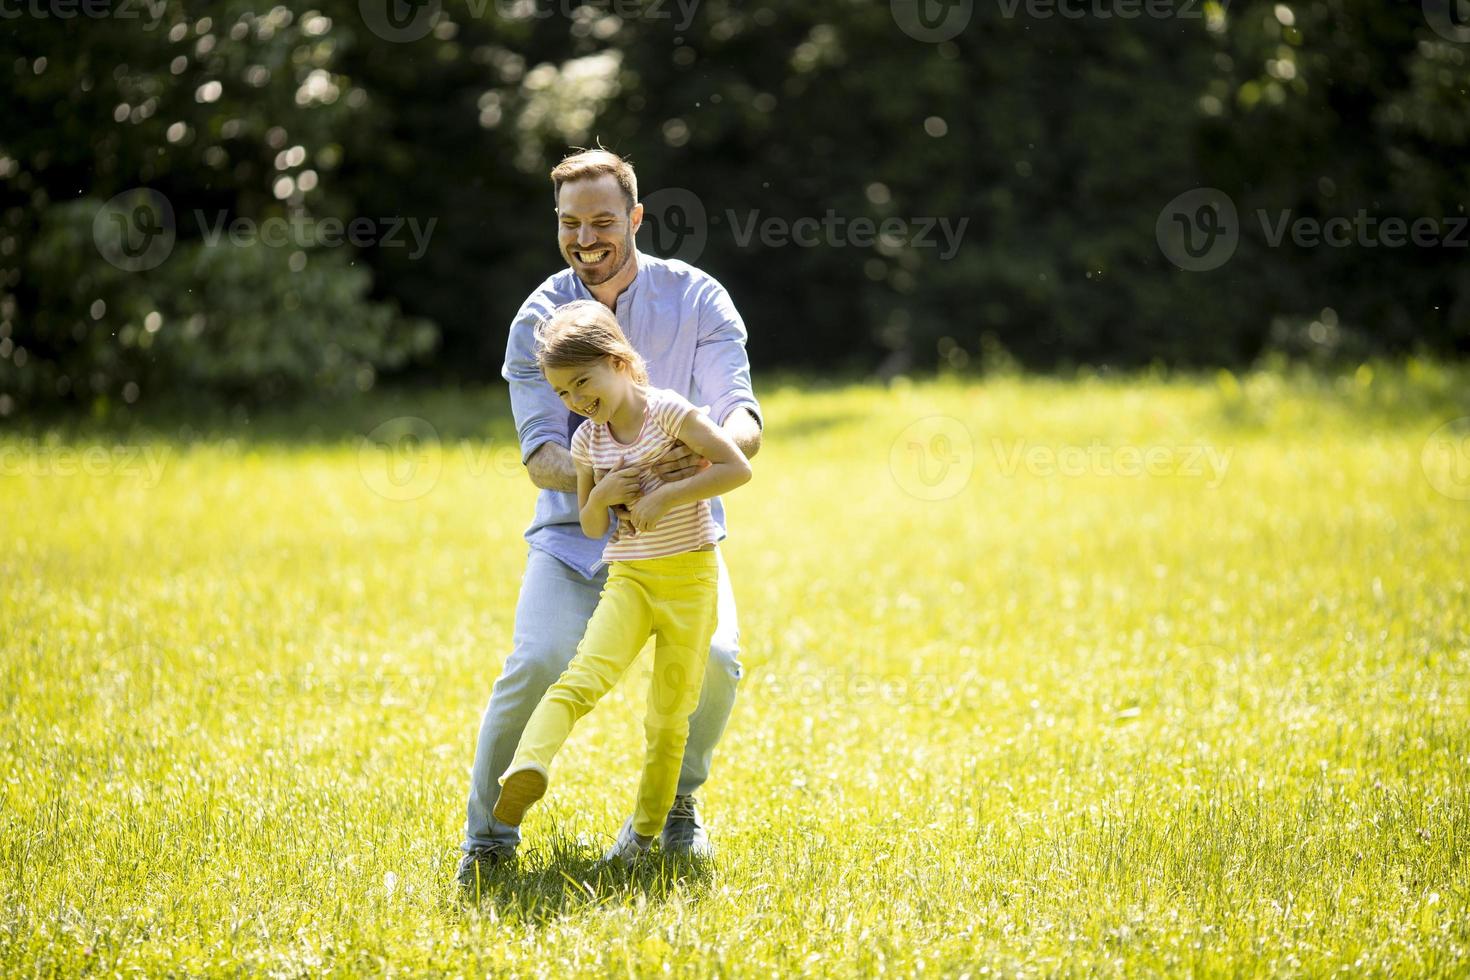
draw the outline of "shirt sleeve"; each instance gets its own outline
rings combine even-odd
[[[589,468],[593,467],[590,445],[591,429],[591,420],[584,420],[574,433],[571,439],[569,448],[573,461]]]
[[[695,352],[693,374],[695,404],[708,406],[709,416],[720,426],[739,408],[749,408],[759,424],[763,424],[759,405],[753,393],[746,346],[747,332],[742,319],[724,287],[714,279],[709,278],[700,304],[699,335]]]
[[[655,421],[667,436],[677,440],[680,427],[685,418],[690,412],[698,410],[695,405],[674,391],[661,388],[654,393],[651,409]]]
[[[564,447],[568,445],[567,424],[567,411],[554,391],[541,373],[535,359],[535,329],[538,323],[552,312],[547,305],[533,300],[524,304],[511,325],[502,376],[509,384],[511,407],[517,430],[523,465],[543,443],[554,442]]]

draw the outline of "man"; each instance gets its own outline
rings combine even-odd
[[[522,730],[540,698],[572,659],[604,584],[607,570],[599,567],[604,541],[586,538],[579,526],[575,469],[567,446],[582,418],[569,412],[538,370],[534,356],[534,327],[560,305],[580,298],[598,300],[614,312],[624,333],[646,360],[651,385],[675,390],[707,410],[750,459],[761,448],[761,414],[751,387],[744,325],[722,285],[688,264],[638,253],[634,239],[643,217],[633,167],[612,152],[591,149],[567,157],[551,171],[558,221],[558,243],[568,268],[548,278],[523,304],[511,327],[504,367],[525,467],[541,493],[526,537],[531,545],[516,611],[512,650],[494,687],[481,725],[472,775],[458,881],[472,890],[489,867],[513,858],[520,831],[493,819],[499,777],[514,755]],[[693,715],[676,797],[661,837],[664,851],[707,857],[711,850],[694,794],[707,778],[715,745],[726,727],[741,674],[735,602],[721,556],[717,628],[699,702]],[[675,445],[654,467],[663,480],[687,479],[703,461],[686,447]],[[711,508],[723,534],[723,511],[717,498]]]

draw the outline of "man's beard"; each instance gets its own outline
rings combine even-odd
[[[621,244],[621,260],[609,272],[594,281],[586,276],[580,262],[572,259],[571,266],[580,279],[588,286],[597,286],[609,281],[620,273],[632,258],[634,250],[634,236],[628,235]]]

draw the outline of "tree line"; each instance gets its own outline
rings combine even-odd
[[[159,392],[246,397],[367,389],[386,377],[438,381],[494,378],[511,317],[526,294],[559,266],[547,170],[569,147],[599,143],[633,159],[647,210],[640,248],[696,262],[728,286],[747,320],[755,365],[843,371],[969,369],[997,359],[1032,367],[1245,364],[1269,351],[1329,360],[1418,351],[1454,356],[1470,350],[1470,237],[1465,232],[1470,130],[1470,29],[1447,2],[1211,3],[1188,0],[765,0],[324,0],[306,11],[239,0],[14,0],[0,25],[0,406],[139,401]]]

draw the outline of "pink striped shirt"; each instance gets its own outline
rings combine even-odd
[[[640,492],[646,495],[664,483],[652,470],[651,463],[676,442],[679,427],[690,411],[701,411],[674,390],[645,386],[646,406],[642,428],[633,442],[626,445],[617,441],[608,423],[595,423],[590,419],[584,420],[571,438],[570,453],[576,462],[592,469],[599,479],[616,466],[620,458],[624,458],[624,465],[639,468]],[[625,518],[620,520],[602,555],[603,562],[654,558],[689,552],[718,541],[720,531],[712,517],[708,499],[672,507],[652,530],[638,532]]]

